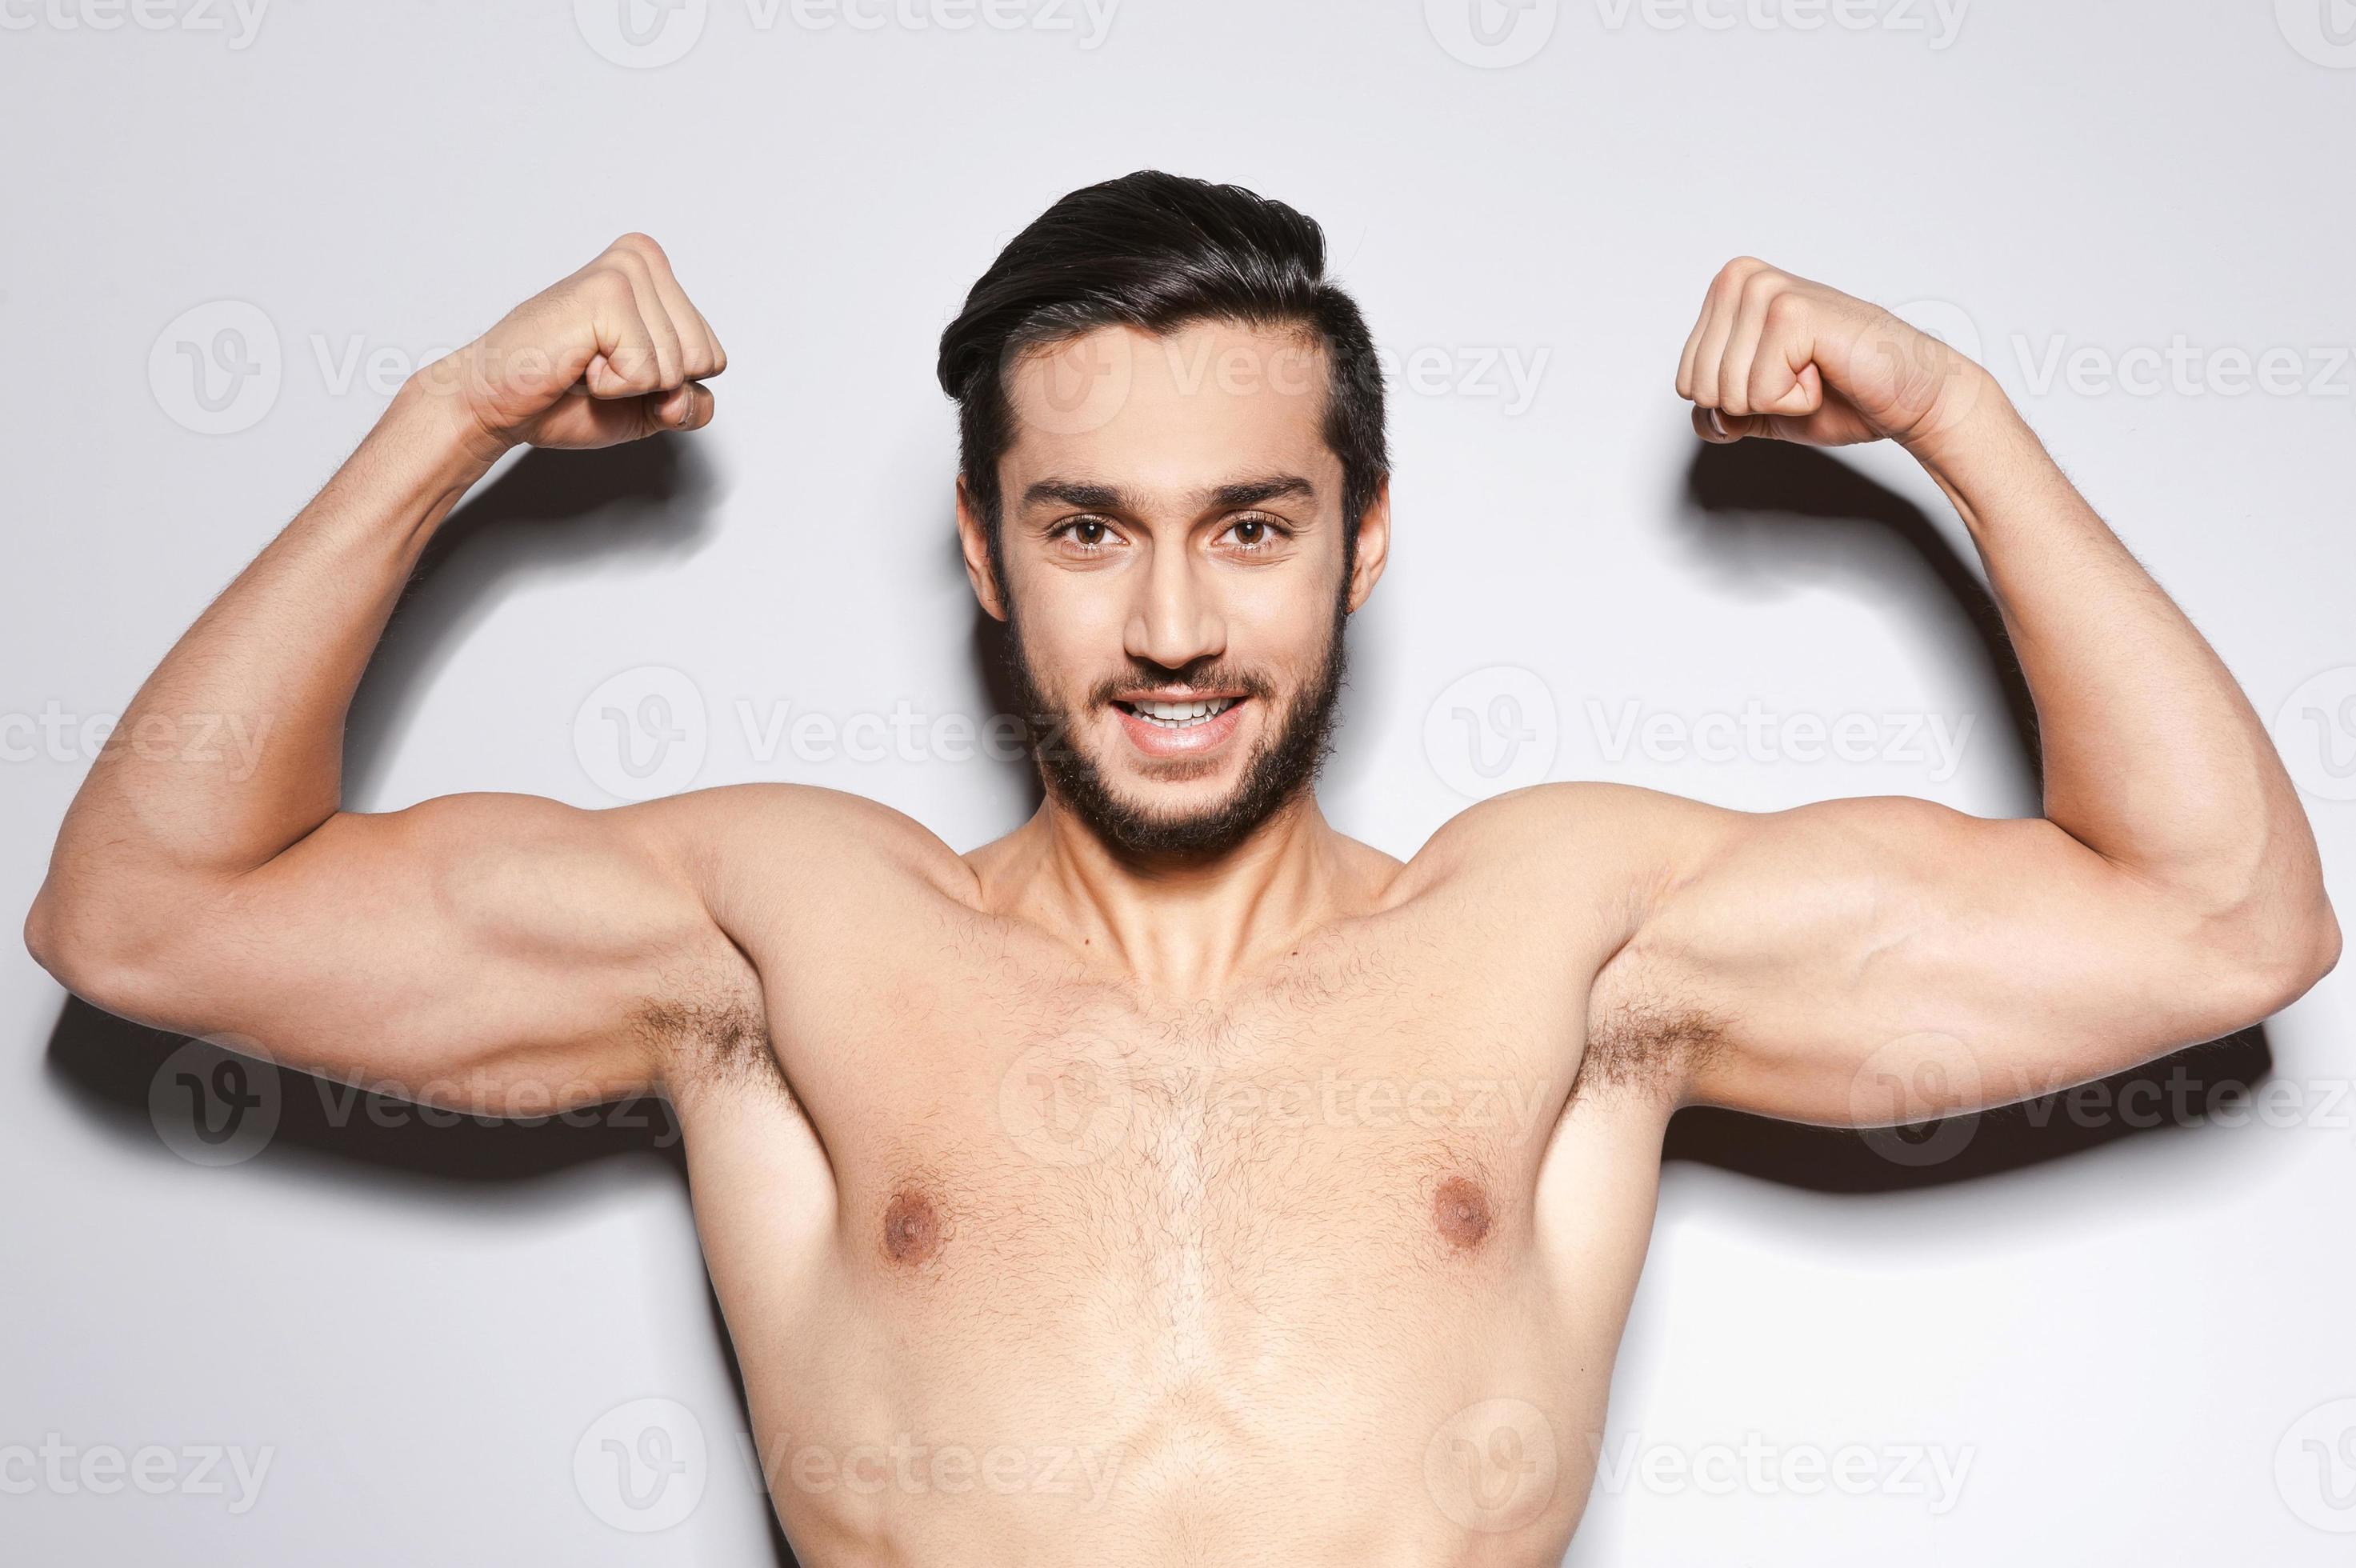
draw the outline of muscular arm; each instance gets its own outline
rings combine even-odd
[[[353,688],[432,532],[501,451],[517,443],[584,447],[703,424],[712,403],[697,380],[722,368],[719,347],[651,242],[635,235],[509,317],[475,346],[419,374],[326,489],[199,618],[141,689],[70,810],[26,932],[31,951],[69,986],[104,1007],[174,1030],[211,1035],[307,1069],[366,1075],[441,1101],[497,1110],[519,1084],[557,1103],[590,1103],[653,1083],[660,1069],[647,1007],[689,978],[740,964],[697,896],[691,853],[712,808],[691,799],[599,813],[514,796],[456,796],[380,815],[340,810],[341,731]],[[186,745],[186,736],[214,732],[246,737],[246,746]]]
[[[1810,1122],[1874,1123],[2046,1093],[2255,1023],[2301,994],[2336,962],[2340,942],[2304,811],[2260,722],[2214,652],[2065,478],[1986,372],[1876,307],[1746,260],[1722,274],[1688,343],[1677,381],[1705,440],[1901,441],[1952,499],[1985,563],[2036,704],[2043,749],[2043,816],[2027,821],[1985,821],[1909,798],[1841,800],[1759,816],[1631,791],[1612,810],[1638,889],[1627,940],[1600,976],[1591,1004],[1598,1037],[1607,1043],[1665,1033],[1687,1098]],[[1508,810],[1557,822],[1585,810],[1575,794]]]

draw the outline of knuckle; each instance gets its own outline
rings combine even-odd
[[[584,280],[584,292],[594,306],[607,307],[634,302],[635,296],[626,274],[617,266],[601,265],[591,272]]]

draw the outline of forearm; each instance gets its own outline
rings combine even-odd
[[[461,443],[449,400],[413,383],[312,502],[197,620],[137,693],[68,811],[35,922],[73,908],[106,919],[128,900],[151,908],[177,887],[211,884],[258,867],[332,816],[339,803],[342,725],[352,694],[384,625],[433,531],[488,464],[479,446]]]
[[[1954,503],[1982,556],[2039,714],[2045,816],[2072,837],[2156,886],[2193,898],[2206,912],[2228,912],[2260,899],[2279,914],[2329,918],[2323,906],[2319,865],[2305,815],[2265,728],[2234,680],[2199,632],[2076,491],[1992,381],[1977,381],[1967,413],[1917,455]]]

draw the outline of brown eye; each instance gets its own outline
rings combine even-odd
[[[1272,520],[1262,517],[1243,517],[1231,521],[1225,537],[1241,553],[1260,553],[1271,550],[1278,542],[1286,535],[1286,531]]]
[[[1073,524],[1073,536],[1076,542],[1086,545],[1093,546],[1102,542],[1108,532],[1103,522],[1093,520],[1082,520]]]

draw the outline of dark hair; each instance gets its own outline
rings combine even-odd
[[[1294,209],[1241,188],[1146,170],[1071,192],[1011,241],[969,292],[961,313],[941,337],[937,372],[944,391],[959,403],[961,474],[988,531],[993,567],[997,566],[1001,503],[996,467],[1015,435],[1005,373],[1029,350],[1117,324],[1162,335],[1196,321],[1223,318],[1253,327],[1297,326],[1320,339],[1330,367],[1323,435],[1343,465],[1345,560],[1353,556],[1358,526],[1388,469],[1382,379],[1368,330],[1354,300],[1324,278],[1325,247],[1321,226]]]

